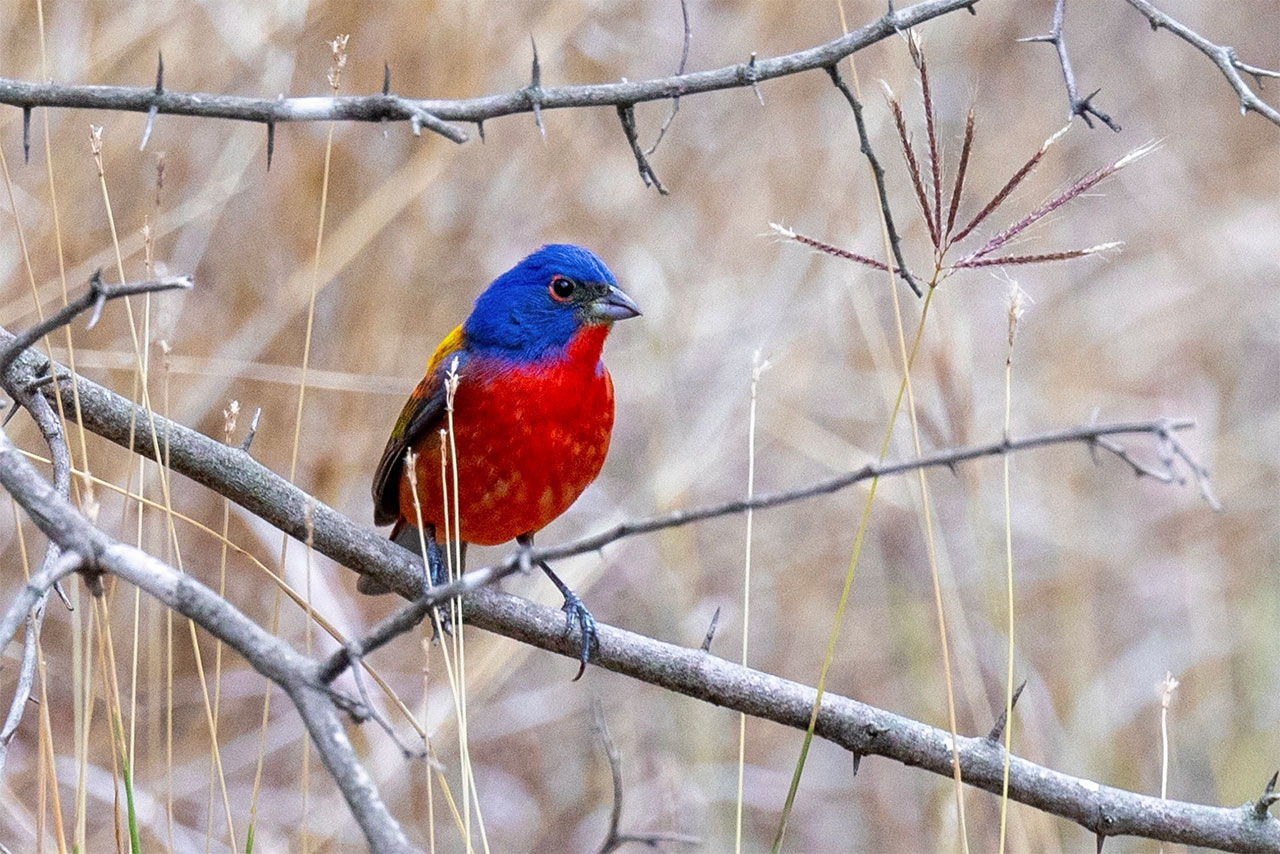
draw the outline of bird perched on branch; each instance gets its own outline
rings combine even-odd
[[[395,425],[378,466],[372,486],[375,524],[395,524],[390,538],[418,551],[418,519],[427,542],[433,584],[442,582],[437,537],[490,546],[513,540],[531,546],[534,534],[564,512],[599,474],[607,453],[614,417],[614,396],[611,378],[601,361],[602,346],[614,322],[639,315],[639,308],[620,288],[606,264],[588,250],[573,245],[555,244],[542,247],[492,282],[476,301],[470,316],[440,343]],[[539,565],[563,594],[568,629],[576,622],[582,633],[580,678],[596,636],[594,618],[576,595],[544,562]],[[449,414],[449,374],[456,370],[457,382]],[[406,452],[413,452],[413,478],[405,470]],[[442,442],[447,473],[442,480]],[[442,434],[452,422],[452,437]]]

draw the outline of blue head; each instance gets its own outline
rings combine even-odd
[[[462,329],[469,346],[523,361],[539,360],[564,350],[577,332],[585,326],[610,324],[614,321],[636,316],[640,313],[634,302],[618,288],[615,277],[600,259],[588,250],[570,244],[549,244],[531,254],[498,278],[481,294]]]

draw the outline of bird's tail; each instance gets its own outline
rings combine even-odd
[[[408,525],[402,517],[395,524],[389,536],[390,540],[400,546],[416,553],[419,549],[419,543],[416,529]],[[357,582],[357,590],[361,593],[367,595],[380,595],[392,592],[389,588],[369,576],[361,575]]]
[[[398,519],[390,533],[389,539],[401,547],[416,554],[420,553],[421,541],[418,529],[409,524],[403,519]],[[384,585],[368,576],[361,575],[357,583],[357,591],[367,595],[381,595],[392,591]],[[435,550],[434,564],[436,577],[434,583],[445,583],[443,564],[439,551],[439,546],[434,545],[434,541],[430,539],[429,550]],[[466,542],[461,544],[460,555],[465,567]]]

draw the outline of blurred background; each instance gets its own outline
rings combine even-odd
[[[1215,514],[1191,487],[1164,486],[1074,445],[1026,453],[1012,459],[1018,679],[1029,682],[1015,714],[1014,752],[1070,774],[1155,794],[1161,778],[1160,685],[1169,671],[1180,681],[1169,708],[1169,796],[1230,806],[1254,797],[1280,762],[1280,584],[1280,301],[1280,129],[1248,115],[1206,57],[1117,1],[1070,7],[1066,28],[1079,82],[1124,130],[1073,128],[985,228],[990,235],[1078,176],[1154,139],[1160,149],[1034,229],[1018,250],[1047,251],[1125,241],[1104,259],[954,275],[935,296],[913,380],[925,450],[990,440],[1002,433],[1008,277],[1031,295],[1013,357],[1013,434],[1102,420],[1188,415],[1199,423],[1185,441],[1209,468],[1224,511]],[[770,221],[879,257],[877,205],[848,106],[820,72],[741,89],[686,98],[651,163],[671,195],[644,188],[612,108],[546,112],[544,142],[528,114],[493,121],[462,147],[402,125],[336,127],[296,483],[356,520],[371,520],[368,484],[391,425],[439,339],[461,320],[485,283],[545,241],[577,241],[599,252],[646,313],[613,331],[605,356],[619,396],[612,449],[601,478],[539,540],[550,544],[636,517],[744,494],[752,352],[772,363],[759,384],[756,489],[780,490],[853,468],[877,455],[900,374],[891,299],[884,277],[776,239]],[[263,411],[253,455],[288,475],[315,252],[327,125],[279,126],[269,172],[263,126],[160,116],[142,153],[143,115],[60,110],[33,116],[31,162],[23,166],[20,110],[0,109],[0,137],[13,188],[0,201],[0,326],[18,330],[37,316],[14,219],[21,223],[42,307],[60,305],[59,261],[45,150],[51,154],[68,287],[77,292],[96,267],[116,271],[111,229],[89,142],[89,123],[102,125],[105,179],[128,278],[145,277],[142,225],[150,222],[157,270],[195,274],[194,292],[151,299],[147,337],[152,405],[219,439],[228,403]],[[44,3],[48,76],[59,83],[151,85],[161,50],[169,89],[264,96],[326,94],[331,38],[350,33],[343,93],[377,92],[387,62],[395,93],[457,98],[525,87],[535,37],[545,85],[667,76],[677,68],[682,34],[679,2],[318,3]],[[738,715],[594,669],[572,684],[573,662],[468,629],[468,726],[477,797],[492,850],[596,850],[607,828],[611,783],[590,710],[597,696],[621,754],[624,829],[691,832],[712,852],[733,845]],[[1047,30],[1053,3],[989,1],[923,26],[947,164],[955,163],[967,108],[978,114],[963,221],[1066,119],[1066,98],[1052,47],[1015,41]],[[204,850],[212,802],[212,851],[229,844],[220,793],[210,801],[210,739],[189,633],[173,626],[171,707],[165,616],[121,586],[110,602],[115,667],[134,755],[135,803],[144,850]],[[827,689],[945,728],[946,697],[917,480],[899,477],[880,486]],[[713,652],[739,657],[745,519],[730,518],[619,543],[556,567],[602,621],[686,646],[699,644],[715,609],[722,611]],[[1006,636],[1001,462],[994,458],[929,475],[961,732],[985,734],[1003,703]],[[862,487],[755,516],[750,663],[809,685],[816,681],[866,493]],[[958,843],[951,781],[871,757],[855,779],[846,752],[815,741],[786,840],[793,851],[950,850]],[[85,596],[76,617],[51,602],[44,632],[48,709],[65,838],[75,838],[77,787],[83,788],[85,851],[115,848],[123,815],[96,639],[81,644],[92,610]],[[259,850],[361,850],[361,837],[315,756],[303,819],[303,727],[279,693],[271,707],[255,843]],[[840,34],[837,2],[689,2],[692,71],[798,50]],[[878,80],[901,95],[917,139],[923,139],[919,84],[901,38],[856,54],[867,118],[914,267],[932,258]],[[415,634],[378,653],[370,662],[424,725],[455,794],[460,786],[457,729],[440,654]],[[219,743],[238,849],[243,848],[259,742],[263,680],[232,654],[221,662]],[[38,714],[27,713],[0,783],[0,839],[10,850],[55,850],[51,798],[39,772]],[[774,835],[802,733],[752,719],[747,726],[744,847],[766,849]],[[1280,3],[1165,0],[1160,7],[1259,66],[1280,67]],[[369,724],[350,731],[367,767],[415,844],[428,845],[428,772]],[[125,395],[133,393],[135,357],[124,306],[111,305],[94,331],[73,330],[78,368]],[[390,611],[395,600],[358,596],[353,573],[316,556],[310,583],[315,610],[350,635]],[[37,5],[14,0],[0,19],[0,77],[42,79]],[[1077,850],[1093,842],[1078,826],[1013,805],[1011,851]],[[270,623],[276,587],[247,556],[227,557],[227,597],[257,620]],[[264,565],[278,565],[280,533],[232,506],[228,537]],[[178,522],[185,570],[216,586],[222,546],[209,532]],[[137,461],[90,435],[88,466],[103,481],[137,490]],[[968,831],[976,851],[996,848],[1000,799],[967,791]],[[223,500],[176,476],[174,510],[220,531]],[[139,536],[135,503],[99,486],[100,527],[132,542]],[[2,513],[3,593],[20,585],[22,566],[12,514]],[[173,561],[162,512],[142,513],[141,544]],[[436,787],[431,802],[439,851],[462,846]],[[505,588],[554,606],[560,599],[546,579],[525,578]],[[307,551],[293,543],[284,572],[295,589],[307,588]],[[638,107],[641,143],[651,144],[669,105]],[[285,600],[280,632],[302,647],[306,614]],[[87,674],[94,680],[86,760],[77,759]],[[882,14],[883,2],[845,0],[851,27]],[[0,673],[0,696],[10,697],[20,646],[9,646]],[[43,449],[28,418],[9,428],[23,448]],[[402,738],[415,737],[403,714],[374,690]],[[889,456],[913,456],[904,416]],[[214,642],[198,636],[211,691]],[[1140,460],[1158,461],[1152,442],[1127,443]],[[1153,844],[1117,839],[1108,851],[1152,850]],[[914,328],[920,304],[903,291],[907,325]],[[160,500],[156,469],[146,467],[146,496]],[[23,523],[33,561],[44,542]],[[504,552],[473,549],[473,568]]]

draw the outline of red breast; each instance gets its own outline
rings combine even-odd
[[[452,447],[445,445],[446,476],[442,479],[441,437],[438,431],[426,436],[415,446],[418,495],[423,522],[435,525],[438,537],[455,541],[459,524],[463,541],[484,545],[498,544],[541,529],[567,509],[600,472],[608,450],[614,413],[612,380],[599,359],[608,326],[584,327],[561,355],[524,366],[476,356],[468,362],[454,399]],[[401,481],[401,510],[408,521],[416,524],[413,497],[406,479]],[[453,457],[457,457],[457,508],[455,512]]]

